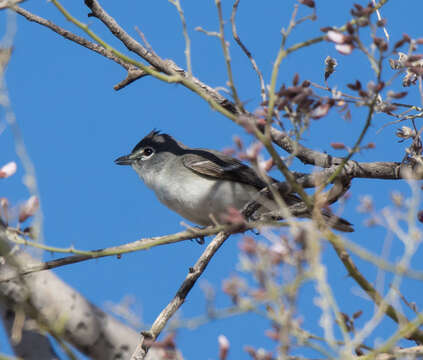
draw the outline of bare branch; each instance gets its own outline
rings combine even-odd
[[[376,91],[373,97],[372,101],[369,105],[369,109],[365,124],[361,132],[349,154],[344,158],[342,162],[332,176],[326,181],[325,185],[332,182],[342,171],[345,165],[353,156],[355,154],[359,151],[360,145],[370,126],[375,110],[375,106],[379,95],[379,91]],[[323,189],[324,185],[320,188]]]
[[[24,1],[25,0],[1,0],[0,3],[0,10],[10,8],[10,7],[15,5]]]
[[[187,81],[188,77],[184,70],[178,66],[173,61],[167,60],[162,60],[155,52],[150,52],[123,30],[117,22],[108,14],[105,11],[96,0],[86,0],[85,3],[92,11],[91,16],[94,16],[101,20],[109,29],[127,48],[140,56],[152,65],[157,70],[169,75],[178,75],[183,78],[179,81],[189,89],[196,92],[207,101],[215,108],[233,120],[235,118],[230,114],[235,114],[236,110],[234,104],[221,95],[215,90],[194,77],[190,77]],[[142,70],[148,70],[143,67]]]
[[[59,27],[51,22],[33,14],[19,7],[15,6],[14,8],[16,12],[25,17],[30,21],[33,21],[49,28],[64,37],[98,53],[116,62],[128,70],[128,77],[124,80],[115,86],[117,90],[136,80],[138,76],[142,78],[145,74],[134,69],[131,64],[128,64],[108,50],[101,46],[91,42],[68,31]],[[282,132],[272,127],[270,131],[272,137],[272,141],[287,151],[293,154],[305,163],[325,167],[329,167],[335,164],[340,165],[344,159],[335,157],[313,150],[307,148],[296,142]],[[236,111],[232,103],[214,90],[197,79],[193,78],[191,80],[200,90],[209,96],[219,105],[233,113]],[[98,3],[94,1],[92,7],[99,16],[100,19],[108,20],[110,16],[99,7]],[[142,47],[140,49],[127,39],[129,35],[123,32],[121,41],[127,41],[128,46],[133,46],[135,51],[137,49],[142,53],[152,53]],[[168,66],[168,72],[177,71],[184,76],[182,69],[172,62],[166,61],[163,66]],[[113,20],[108,27],[121,34],[119,26]],[[153,58],[159,58],[154,53]],[[146,56],[147,60],[151,57]]]
[[[154,53],[150,52],[132,37],[116,22],[114,18],[109,15],[100,5],[97,0],[85,0],[85,4],[92,12],[87,16],[92,16],[97,18],[104,23],[114,36],[122,42],[128,49],[147,61],[152,65],[158,70],[169,75],[173,74],[169,71],[169,68],[163,60],[158,56]]]
[[[224,34],[224,23],[221,4],[221,0],[215,0],[216,7],[217,7],[219,23],[219,34],[218,36],[221,42],[222,50],[223,50],[223,54],[226,64],[228,79],[228,84],[231,90],[231,95],[233,96],[237,109],[240,113],[244,113],[245,111],[242,103],[238,95],[235,85],[233,77],[231,62],[229,51],[229,44],[226,42]]]
[[[191,42],[188,34],[187,29],[185,17],[179,0],[169,0],[176,8],[179,14],[181,20],[185,42],[185,51],[187,70],[189,76],[192,76],[191,53],[190,46]]]
[[[384,27],[383,25],[383,30],[386,38],[389,42],[390,38],[390,37],[388,32],[385,25]],[[379,9],[376,9],[376,13],[377,15],[378,21],[382,21],[383,20],[381,16],[380,11]],[[376,0],[372,0],[374,6],[376,7],[377,5]]]
[[[372,351],[368,354],[362,357],[359,357],[360,360],[370,360],[374,359],[379,360],[385,360],[392,358],[387,354],[382,354],[388,352],[394,347],[398,340],[405,338],[410,338],[414,333],[419,331],[418,329],[423,323],[423,314],[419,313],[413,320],[402,325],[395,333],[376,349]],[[420,357],[419,355],[421,351],[420,347],[414,348],[409,352],[400,352],[394,351],[395,359],[404,357],[407,358],[416,359]]]
[[[49,332],[54,336],[58,336],[71,344],[84,354],[94,359],[112,360],[118,358],[128,358],[131,352],[135,349],[138,336],[136,331],[124,325],[89,302],[50,271],[45,271],[18,278],[11,281],[0,283],[0,292],[2,299],[9,301],[9,306],[22,309],[24,317],[28,316],[35,320],[39,327]],[[0,265],[1,274],[19,273],[19,269],[29,265],[35,265],[40,262],[24,252],[13,250],[9,244],[5,228],[0,222],[0,254],[6,261]],[[169,359],[170,353],[165,353],[160,349],[153,349],[150,359]],[[180,359],[180,354],[173,349],[171,359]]]
[[[298,50],[305,47],[322,42],[326,39],[325,35],[314,38],[310,39],[309,39],[303,42],[298,43],[290,47],[286,50],[287,54],[289,54]],[[347,30],[347,25],[349,24],[353,25],[357,24],[361,24],[364,19],[365,21],[365,18],[356,18],[348,22],[344,25],[338,28],[333,28],[340,32]],[[377,4],[372,10],[372,12],[378,10],[386,4],[389,0],[380,0]]]
[[[34,14],[18,6],[14,6],[10,8],[20,15],[26,18],[28,21],[35,22],[50,29],[63,37],[99,54],[117,63],[125,68],[130,71],[131,65],[123,61],[116,56],[110,51],[99,45],[77,35],[69,31],[64,29],[48,20]]]
[[[423,346],[419,345],[421,346],[416,346],[407,348],[399,349],[395,349],[390,353],[383,353],[379,354],[374,357],[375,360],[393,360],[409,358],[410,359],[418,359],[422,357],[423,355]],[[368,356],[360,356],[356,358],[358,359],[356,360],[364,360],[368,358]]]
[[[213,239],[199,258],[193,267],[189,269],[189,272],[185,279],[179,288],[175,296],[172,300],[161,312],[154,322],[149,331],[143,332],[140,342],[137,347],[130,360],[140,360],[144,359],[151,345],[160,334],[169,320],[184,302],[186,297],[198,279],[204,271],[212,258],[217,251],[227,238],[230,235],[222,231]]]
[[[11,280],[17,276],[27,275],[31,273],[76,263],[93,259],[110,256],[120,256],[127,253],[149,249],[156,246],[165,245],[191,239],[200,238],[217,234],[223,231],[228,234],[245,231],[247,229],[251,229],[258,226],[264,225],[267,223],[250,222],[252,223],[246,223],[241,227],[237,224],[227,226],[223,225],[201,229],[192,228],[175,234],[150,238],[146,238],[122,245],[93,251],[84,251],[71,248],[66,249],[48,246],[35,242],[27,240],[19,236],[17,232],[10,229],[4,232],[7,239],[13,243],[27,245],[42,249],[50,252],[73,253],[77,255],[75,255],[32,265],[22,266],[17,274],[4,274],[0,275],[0,283]]]
[[[19,358],[31,360],[41,359],[54,360],[61,359],[54,350],[50,341],[46,335],[41,333],[38,329],[34,328],[34,323],[31,330],[30,323],[35,321],[26,317],[22,309],[18,310],[12,305],[10,300],[8,305],[6,300],[0,304],[0,313],[3,324],[11,341],[11,344],[14,352]],[[19,316],[23,318],[22,327],[19,332],[20,341],[14,341],[13,330],[15,327],[16,322],[15,321]]]
[[[128,69],[127,77],[123,80],[114,86],[115,91],[116,90],[120,90],[126,86],[137,80],[141,78],[150,75],[143,70],[142,70],[135,67]]]
[[[234,39],[249,59],[253,67],[259,78],[260,85],[260,89],[262,101],[266,101],[266,96],[265,85],[262,74],[258,67],[254,58],[251,53],[242,42],[237,32],[235,19],[238,7],[240,0],[236,0],[233,6],[231,17],[232,31],[233,37]]]
[[[125,68],[128,72],[127,77],[118,84],[114,86],[114,90],[119,90],[138,79],[148,75],[145,71],[139,69],[133,65],[126,62],[117,56],[111,51],[102,46],[92,42],[69,31],[64,29],[48,20],[34,14],[18,6],[13,6],[12,9],[16,12],[24,17],[31,22],[35,22],[50,29],[63,37],[99,54],[115,62]]]
[[[380,306],[388,316],[397,323],[402,325],[409,323],[408,319],[391,305],[386,303],[380,294],[359,270],[347,252],[337,236],[331,232],[327,232],[327,238],[334,248],[339,258],[342,262],[350,275],[375,303],[379,308]],[[408,339],[419,341],[421,344],[423,341],[423,332],[416,327],[411,333],[406,335]]]

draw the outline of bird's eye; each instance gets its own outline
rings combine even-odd
[[[143,157],[145,158],[149,158],[154,152],[154,150],[152,148],[148,147],[144,149],[143,153]]]

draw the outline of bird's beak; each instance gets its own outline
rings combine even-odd
[[[114,160],[114,162],[118,165],[131,165],[134,160],[131,156],[132,155],[124,155],[126,156],[122,156]]]

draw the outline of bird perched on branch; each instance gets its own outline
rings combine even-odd
[[[250,218],[258,219],[263,217],[282,218],[278,209],[280,208],[269,194],[264,197],[263,192],[267,187],[266,182],[260,178],[254,170],[240,161],[216,150],[189,148],[170,136],[153,130],[137,144],[129,155],[122,156],[114,161],[119,165],[130,165],[135,170],[146,185],[154,191],[158,199],[169,208],[191,222],[204,226],[212,225],[216,221],[222,221],[231,209],[243,210],[249,204],[256,203],[254,212]],[[279,192],[291,214],[296,217],[311,218],[311,213],[301,198],[293,193],[287,193]],[[352,225],[347,221],[334,215],[328,210],[322,209],[321,213],[325,221],[335,229],[346,232],[353,231]],[[277,183],[275,179],[269,178],[272,182]]]

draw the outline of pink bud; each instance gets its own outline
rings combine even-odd
[[[224,335],[220,335],[218,336],[219,352],[219,358],[220,360],[224,360],[228,358],[227,357],[230,345],[229,341]]]
[[[261,126],[265,126],[267,122],[266,119],[262,118],[257,118],[256,123],[257,125]]]
[[[7,209],[9,206],[9,202],[7,198],[2,197],[1,199],[0,197],[0,207],[4,209]]]
[[[299,0],[300,3],[307,6],[311,8],[315,8],[315,1],[313,0]]]
[[[313,109],[310,114],[311,118],[316,119],[316,120],[321,118],[327,115],[328,111],[329,113],[330,105],[328,104],[322,104]]]
[[[3,197],[1,198],[0,199],[0,217],[3,216],[3,219],[7,222],[8,215],[9,203],[8,199]]]
[[[227,155],[232,156],[235,154],[235,150],[232,148],[229,147],[222,149],[222,152]]]
[[[266,336],[273,340],[278,341],[280,339],[280,335],[277,331],[273,330],[266,330],[265,333]]]
[[[243,144],[242,140],[239,136],[235,136],[234,135],[233,140],[236,145],[239,151],[240,149],[240,152],[243,148]]]
[[[239,246],[240,250],[244,252],[249,255],[255,255],[257,250],[257,244],[253,238],[249,236],[244,236],[242,240],[242,242],[240,242],[238,246]]]
[[[259,164],[258,164],[261,169],[266,172],[270,171],[274,164],[273,158],[267,159],[269,160],[259,162]]]
[[[19,217],[19,222],[23,222],[30,217],[34,215],[37,211],[39,207],[39,201],[37,197],[33,195],[22,205],[20,210]]]
[[[346,35],[343,34],[337,31],[331,30],[330,29],[327,33],[327,39],[335,43],[340,44],[344,43],[346,39]]]
[[[246,154],[251,161],[252,161],[256,160],[258,155],[260,152],[263,146],[263,144],[259,142],[255,142],[249,146],[246,152]]]
[[[278,264],[284,261],[284,260],[289,254],[289,249],[285,245],[280,242],[272,245],[269,249],[272,264]]]
[[[13,175],[16,171],[17,170],[17,166],[15,162],[10,162],[6,164],[1,168],[0,169],[0,178],[7,178]]]
[[[341,150],[346,148],[345,144],[344,144],[340,142],[331,142],[330,144],[332,148],[337,150]]]
[[[350,55],[354,48],[355,47],[351,44],[337,44],[336,46],[335,44],[335,49],[340,53],[344,55]]]
[[[267,291],[261,288],[257,289],[255,289],[250,291],[249,293],[255,300],[259,301],[263,301],[267,299],[269,299],[269,295]]]
[[[265,117],[263,118],[267,117],[267,108],[263,107],[256,109],[254,112],[255,115],[259,117]]]
[[[226,210],[228,211],[224,214],[223,215],[223,220],[226,222],[230,224],[243,224],[245,221],[245,219],[239,210],[233,207],[230,207]]]

